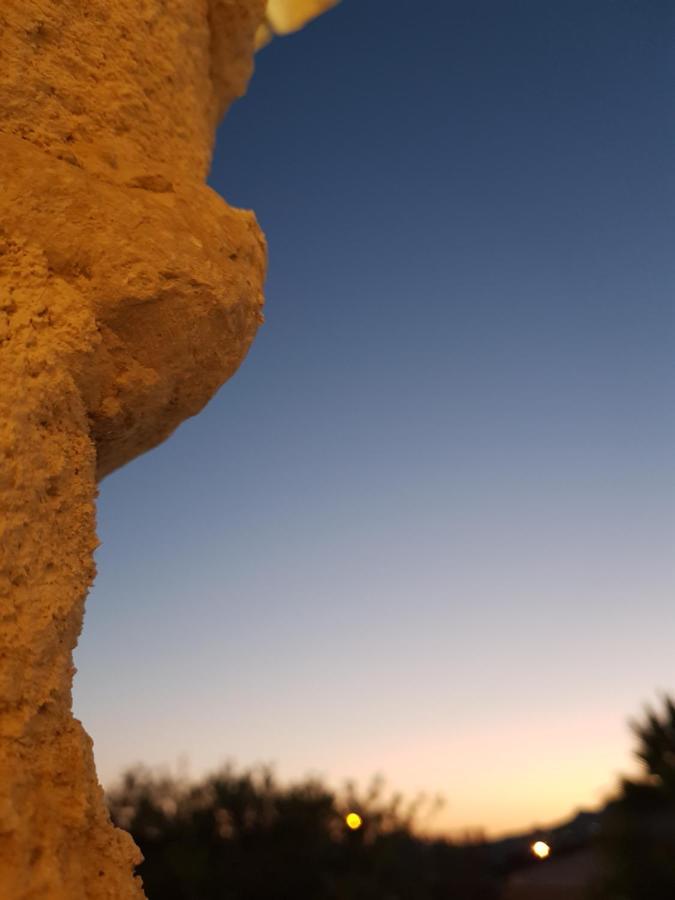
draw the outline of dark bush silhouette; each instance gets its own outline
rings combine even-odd
[[[639,740],[637,755],[642,761],[647,771],[647,776],[651,783],[662,795],[675,796],[675,705],[671,697],[665,697],[663,703],[664,708],[660,716],[648,709],[645,723],[634,723],[633,729]]]
[[[675,896],[675,705],[671,698],[665,697],[660,712],[647,710],[644,721],[632,725],[638,741],[636,752],[644,767],[644,777],[639,780],[622,780],[619,797],[609,804],[604,815],[599,845],[606,861],[608,876],[595,895],[600,898],[630,900],[672,900]]]
[[[492,900],[498,895],[486,865],[484,847],[477,841],[460,844],[418,837],[414,825],[429,805],[423,798],[405,806],[400,796],[386,797],[381,781],[375,781],[363,797],[350,785],[338,796],[315,779],[282,788],[267,768],[238,773],[228,768],[193,785],[141,769],[127,773],[108,799],[113,821],[130,831],[146,858],[140,869],[149,900],[452,900]],[[344,823],[347,811],[357,811],[364,821],[362,827],[352,832]]]

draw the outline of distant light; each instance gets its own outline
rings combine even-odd
[[[531,846],[531,850],[534,855],[540,859],[546,859],[550,855],[551,849],[547,843],[543,841],[535,841]]]
[[[362,818],[357,812],[351,812],[346,815],[345,820],[347,827],[352,830],[358,830],[362,826],[363,822]]]

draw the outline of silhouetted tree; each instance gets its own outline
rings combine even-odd
[[[284,788],[267,768],[238,773],[230,768],[194,784],[139,769],[126,774],[118,788],[108,795],[113,821],[130,831],[146,858],[140,869],[149,900],[344,900],[492,900],[498,895],[487,871],[482,845],[454,845],[447,841],[428,841],[414,834],[414,821],[438,802],[421,799],[406,805],[399,796],[388,797],[380,780],[375,780],[362,796],[349,784],[339,796],[314,779]],[[345,824],[345,813],[356,810],[363,819],[362,827],[352,832]]]
[[[607,864],[607,876],[595,896],[615,900],[671,900],[675,897],[675,705],[670,697],[663,700],[661,711],[647,710],[643,721],[632,725],[638,741],[636,755],[641,761],[645,769],[643,779],[622,781],[619,797],[607,806],[600,838],[600,846]]]
[[[648,777],[661,792],[672,797],[675,793],[675,705],[671,697],[664,697],[662,714],[647,710],[645,723],[634,723],[633,728],[639,740],[639,744],[636,754],[642,761],[646,769]]]

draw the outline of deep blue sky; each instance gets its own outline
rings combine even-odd
[[[270,243],[266,323],[242,369],[200,416],[182,426],[169,442],[107,479],[100,492],[98,573],[77,658],[76,708],[93,737],[104,783],[133,761],[173,764],[182,757],[195,775],[224,761],[275,761],[283,777],[318,771],[334,781],[381,772],[404,791],[441,791],[449,801],[442,824],[502,830],[562,816],[579,804],[596,803],[631,757],[626,718],[673,682],[675,504],[673,166],[674,7],[669,0],[431,0],[348,0],[303,31],[262,50],[248,96],[233,108],[220,130],[210,183],[232,204],[254,209]]]

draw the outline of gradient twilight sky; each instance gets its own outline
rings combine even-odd
[[[441,791],[448,800],[439,827],[482,826],[492,833],[553,820],[600,799],[632,761],[627,721],[662,689],[674,689],[675,386],[673,93],[675,8],[670,0],[348,0],[296,36],[278,40],[260,54],[248,96],[234,107],[219,132],[211,183],[231,204],[254,208],[270,243],[267,320],[245,364],[200,416],[183,425],[169,442],[105,480],[100,494],[98,572],[77,657],[76,711],[92,735],[104,784],[133,762],[172,765],[185,758],[195,776],[224,762],[274,761],[282,778],[319,772],[334,783],[382,772],[395,789]]]

